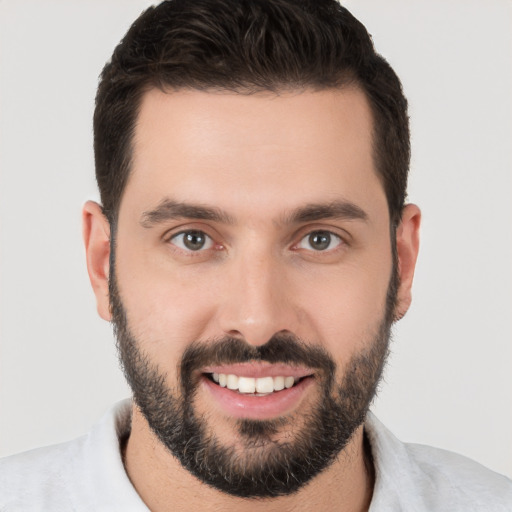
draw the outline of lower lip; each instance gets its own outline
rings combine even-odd
[[[202,379],[203,384],[211,394],[218,405],[228,415],[236,418],[255,419],[261,420],[278,418],[287,414],[294,410],[298,405],[310,387],[313,383],[313,378],[309,377],[303,379],[297,384],[291,388],[286,389],[263,396],[256,396],[252,394],[243,394],[217,385],[205,376]]]

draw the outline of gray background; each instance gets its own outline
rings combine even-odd
[[[345,4],[366,24],[380,52],[385,55],[401,77],[411,105],[413,156],[409,199],[423,207],[422,244],[411,311],[396,328],[391,358],[374,411],[400,438],[460,452],[512,477],[512,356],[511,337],[512,288],[511,185],[512,143],[511,2],[506,0],[397,1],[353,0]],[[129,394],[117,364],[110,326],[97,318],[94,299],[88,283],[81,239],[80,212],[84,200],[97,197],[93,174],[91,118],[98,73],[131,22],[149,2],[141,0],[0,0],[0,455],[4,455],[40,445],[70,439],[84,432],[113,402]]]

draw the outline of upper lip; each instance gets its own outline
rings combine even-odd
[[[232,374],[241,377],[250,377],[254,378],[269,377],[275,377],[282,376],[287,377],[291,376],[295,378],[300,378],[312,375],[314,372],[310,368],[293,366],[281,363],[249,362],[247,363],[241,363],[221,365],[216,365],[208,366],[202,369],[202,373]]]

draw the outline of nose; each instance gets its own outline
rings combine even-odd
[[[288,274],[286,270],[286,264],[280,258],[271,256],[267,253],[256,255],[254,251],[247,251],[230,263],[229,281],[224,288],[224,294],[218,312],[220,327],[224,334],[244,339],[248,343],[254,346],[260,346],[269,341],[275,334],[286,332],[296,334],[299,320],[298,310],[293,300],[293,292]]]

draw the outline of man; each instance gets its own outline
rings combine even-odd
[[[94,118],[96,169],[102,204],[88,202],[84,209],[84,235],[89,273],[101,316],[115,325],[121,361],[135,400],[119,406],[87,436],[74,442],[6,460],[1,467],[3,510],[193,510],[197,509],[302,510],[317,506],[327,510],[505,510],[512,505],[511,482],[457,455],[398,442],[368,411],[385,363],[392,323],[406,314],[418,248],[419,209],[405,202],[409,154],[406,102],[394,71],[375,53],[365,28],[334,1],[225,1],[167,2],[144,13],[132,27],[103,71]]]

